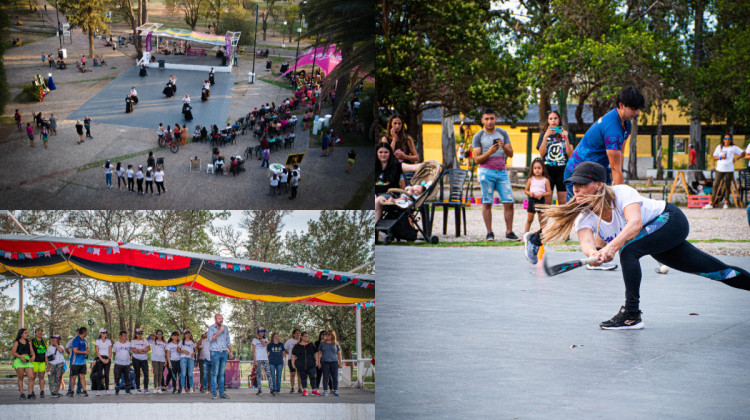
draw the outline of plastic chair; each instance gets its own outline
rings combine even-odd
[[[207,164],[207,174],[210,173],[215,173],[215,169],[213,164]]]
[[[747,196],[750,189],[750,169],[743,169],[739,171],[739,193],[741,198],[744,203],[748,202]]]
[[[447,234],[447,215],[448,208],[455,208],[455,225],[456,237],[460,236],[461,215],[463,218],[464,236],[467,234],[466,223],[466,207],[464,193],[469,171],[462,169],[451,169],[443,172],[440,180],[438,201],[431,203],[431,214],[430,219],[434,221],[434,217],[435,207],[439,206],[443,208],[443,234]],[[444,184],[446,177],[449,185],[448,195],[444,197]]]

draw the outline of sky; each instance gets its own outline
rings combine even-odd
[[[317,220],[320,216],[320,211],[316,210],[301,210],[293,212],[284,218],[285,225],[282,231],[282,236],[294,230],[298,232],[307,231],[308,221],[313,220]],[[216,223],[217,226],[222,226],[233,225],[240,230],[240,224],[243,217],[243,210],[233,210],[229,219],[220,223]],[[18,303],[18,297],[19,289],[17,281],[13,286],[3,291],[3,293],[16,299],[16,306]],[[28,293],[24,293],[24,301],[31,304]]]

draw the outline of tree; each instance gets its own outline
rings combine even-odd
[[[227,0],[208,0],[207,16],[214,19],[214,23],[218,26],[219,22],[221,22],[223,16],[227,5]]]
[[[284,9],[284,16],[287,23],[288,34],[290,44],[295,39],[293,39],[295,31],[294,25],[300,14],[300,9],[299,5],[292,4]],[[301,21],[300,23],[300,30],[301,28]]]
[[[263,41],[266,41],[267,36],[268,22],[269,18],[272,20],[277,12],[276,4],[278,0],[243,0],[243,7],[250,11],[254,11],[258,5],[258,18],[262,24],[261,28],[263,36]]]
[[[466,113],[476,116],[476,109],[492,105],[506,120],[516,120],[522,116],[525,93],[519,77],[520,63],[506,51],[507,43],[491,34],[489,30],[493,17],[490,11],[491,1],[474,1],[450,0],[435,2],[420,0],[401,2],[384,0],[376,21],[376,40],[377,48],[376,65],[378,70],[377,95],[382,116],[396,111],[403,116],[408,132],[417,142],[421,155],[423,144],[421,137],[421,115],[424,110],[444,106],[450,114]]]
[[[179,7],[184,13],[186,24],[194,31],[200,16],[204,15],[207,7],[207,0],[168,0],[174,2],[175,6]]]
[[[89,47],[89,58],[95,57],[94,41],[94,34],[98,32],[104,32],[108,31],[108,19],[105,14],[108,8],[108,3],[104,0],[60,0],[59,3],[60,10],[65,14],[72,27],[76,27],[80,28],[88,35]]]
[[[132,36],[135,41],[134,44],[136,48],[137,57],[140,59],[143,54],[143,50],[142,43],[136,28],[137,28],[147,21],[142,20],[143,16],[141,12],[142,4],[146,0],[139,0],[139,8],[137,11],[133,6],[133,0],[117,0],[115,4],[121,13],[130,24],[132,31]]]

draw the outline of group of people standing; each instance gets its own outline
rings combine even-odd
[[[123,389],[127,395],[134,389],[137,394],[149,394],[149,371],[153,372],[153,394],[165,393],[171,382],[172,393],[211,392],[213,398],[229,399],[225,392],[225,372],[227,360],[233,358],[230,334],[221,314],[215,314],[213,325],[196,341],[189,330],[172,332],[167,339],[163,330],[158,329],[147,337],[142,329],[135,329],[132,339],[126,331],[120,331],[116,339],[111,338],[106,328],[101,328],[94,343],[91,385],[97,396],[110,393],[109,373],[114,372],[114,389],[117,396]],[[294,329],[291,338],[282,345],[278,333],[273,333],[269,341],[265,336],[265,328],[258,328],[256,337],[252,342],[254,367],[258,371],[257,382],[258,395],[262,395],[261,380],[266,380],[272,395],[280,392],[284,361],[286,357],[291,374],[291,394],[295,391],[295,380],[299,384],[297,392],[306,397],[309,379],[313,395],[328,395],[329,388],[338,397],[338,370],[341,366],[341,348],[337,343],[335,333],[330,330],[321,331],[319,342],[311,343],[307,332]],[[73,338],[63,347],[61,335],[54,334],[46,342],[42,329],[36,329],[33,339],[29,340],[29,330],[23,328],[19,330],[11,348],[12,366],[16,373],[20,399],[35,399],[34,385],[38,380],[41,398],[45,398],[45,374],[49,374],[49,394],[52,398],[61,396],[63,373],[69,369],[70,381],[66,395],[73,398],[76,394],[87,397],[87,360],[92,351],[87,340],[88,328],[80,327]],[[193,383],[193,372],[196,361],[200,370],[200,387]],[[322,377],[324,394],[318,392]],[[28,393],[24,393],[24,379],[26,379]],[[131,382],[131,367],[134,372],[134,381]],[[152,366],[149,370],[149,353]]]
[[[132,164],[123,165],[120,161],[114,167],[109,159],[102,166],[105,172],[105,181],[107,188],[113,188],[113,173],[117,176],[118,190],[123,186],[127,187],[128,192],[132,193],[136,193],[136,185],[138,195],[144,195],[148,193],[154,194],[154,184],[156,184],[156,196],[166,193],[166,189],[164,185],[165,175],[162,165],[157,165],[152,152],[149,152],[145,171],[143,165],[138,165],[136,169]]]

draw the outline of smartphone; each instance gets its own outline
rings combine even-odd
[[[557,126],[555,127],[551,127],[555,132],[556,133],[561,134],[563,130],[561,126]]]
[[[493,141],[493,145],[498,144],[499,140],[500,139],[494,139]]]

